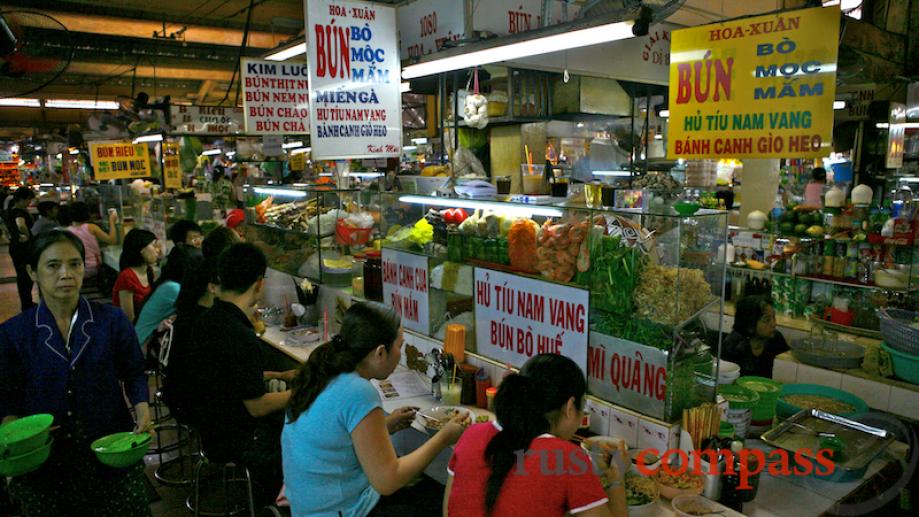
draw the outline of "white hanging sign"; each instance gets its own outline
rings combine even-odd
[[[395,8],[368,2],[332,0],[305,0],[306,31],[311,107],[309,112],[312,158],[318,160],[387,157],[400,157],[402,136],[400,83],[401,77]]]

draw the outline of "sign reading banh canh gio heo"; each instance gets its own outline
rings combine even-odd
[[[336,0],[305,0],[306,30],[311,107],[310,112],[311,155],[314,160],[325,159],[396,157],[401,154],[401,71],[398,50],[395,9],[374,3]]]
[[[672,158],[812,158],[828,155],[831,149],[840,13],[838,6],[786,12],[673,31],[670,64],[668,156]]]

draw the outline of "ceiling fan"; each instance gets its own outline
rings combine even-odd
[[[0,98],[11,97],[22,97],[38,91],[52,83],[62,75],[69,65],[73,57],[74,47],[70,33],[64,25],[52,16],[39,12],[23,10],[0,10]],[[41,37],[42,33],[46,35],[53,34],[54,38]]]

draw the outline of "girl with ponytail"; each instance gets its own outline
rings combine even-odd
[[[405,457],[397,457],[389,434],[408,426],[414,418],[414,408],[400,408],[388,416],[384,415],[379,395],[369,380],[387,378],[399,364],[403,339],[399,316],[390,308],[375,302],[354,303],[345,313],[339,334],[312,352],[293,380],[292,391],[281,441],[286,494],[291,504],[293,516],[324,515],[365,516],[394,502],[388,496],[400,489],[424,470],[441,451],[456,442],[468,423],[461,417],[454,419],[423,445]]]
[[[612,461],[594,468],[587,453],[569,441],[579,427],[584,413],[582,409],[586,392],[584,372],[571,360],[556,354],[541,354],[529,360],[518,373],[504,378],[495,399],[496,422],[473,425],[463,436],[456,446],[448,468],[449,477],[444,498],[443,516],[486,516],[525,515],[558,516],[573,514],[583,517],[626,517],[628,512],[620,474]],[[597,472],[604,468],[608,486],[603,487]],[[623,444],[620,454],[626,454]]]

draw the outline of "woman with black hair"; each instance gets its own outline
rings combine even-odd
[[[159,277],[153,286],[152,293],[144,303],[135,325],[139,342],[144,345],[162,321],[176,313],[176,302],[180,292],[181,284],[187,272],[200,260],[199,255],[195,253],[193,248],[182,245],[176,245],[167,257]]]
[[[780,354],[790,350],[783,335],[777,331],[775,313],[770,299],[763,296],[745,296],[736,303],[733,331],[723,340],[721,358],[740,364],[741,375],[751,375],[771,378],[774,359]]]
[[[160,247],[155,235],[150,231],[134,228],[125,237],[119,261],[120,272],[113,287],[112,294],[112,303],[123,310],[131,322],[135,321],[141,310],[145,300],[152,290],[154,279],[153,267],[160,258]]]
[[[393,494],[422,472],[439,453],[458,439],[468,422],[462,417],[455,418],[416,450],[403,457],[396,456],[389,434],[408,426],[415,416],[411,408],[402,408],[384,416],[379,395],[369,380],[387,378],[399,364],[403,339],[400,318],[391,308],[372,302],[354,303],[345,313],[340,332],[330,342],[317,347],[295,376],[281,442],[286,493],[295,516],[316,515],[362,516],[383,511],[388,502],[380,497]],[[416,509],[415,515],[430,515],[423,510]]]
[[[495,399],[497,422],[478,424],[470,428],[457,444],[448,467],[449,478],[444,499],[444,515],[461,516],[488,516],[521,515],[560,516],[572,513],[582,517],[626,517],[628,512],[620,474],[612,461],[598,467],[603,468],[608,486],[603,487],[587,453],[569,441],[581,424],[587,384],[583,372],[571,359],[555,354],[540,354],[527,361],[518,374],[508,376],[502,381]],[[618,454],[626,454],[623,443]]]
[[[89,445],[100,437],[121,431],[147,431],[151,429],[146,378],[143,361],[132,326],[123,313],[112,307],[91,302],[80,296],[83,273],[84,251],[81,241],[70,232],[51,230],[36,238],[28,271],[39,287],[40,304],[0,325],[0,420],[4,423],[36,413],[51,413],[58,429],[53,432],[54,441],[48,460],[37,471],[12,479],[10,493],[23,505],[24,514],[33,517],[122,516],[149,516],[150,512],[144,479],[143,461],[122,469],[101,465]],[[134,418],[129,410],[126,399],[133,405]]]
[[[180,219],[173,224],[169,229],[167,233],[167,238],[173,242],[175,246],[188,246],[199,249],[202,247],[203,235],[201,227],[195,222],[185,219]]]
[[[10,236],[10,240],[8,250],[16,272],[16,283],[22,311],[29,309],[35,305],[32,296],[33,282],[27,271],[27,266],[30,256],[32,236],[30,230],[33,223],[32,217],[26,209],[35,197],[34,191],[29,187],[20,187],[11,195],[12,201],[6,216],[6,223]]]
[[[91,222],[90,211],[89,207],[86,203],[77,201],[69,204],[69,215],[73,222],[66,229],[80,238],[86,252],[86,264],[84,270],[84,279],[89,280],[97,277],[99,268],[102,263],[100,244],[114,244],[117,240],[117,231],[116,227],[117,213],[113,210],[109,212],[109,232],[104,231],[96,224]]]

